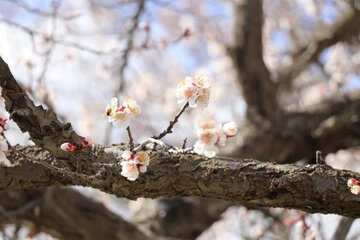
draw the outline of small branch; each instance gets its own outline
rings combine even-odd
[[[54,157],[69,158],[69,154],[60,149],[61,144],[65,142],[71,142],[77,146],[81,146],[83,138],[74,132],[70,124],[66,122],[66,124],[59,121],[55,113],[50,110],[46,110],[41,106],[35,106],[34,102],[29,98],[21,87],[14,78],[8,66],[0,56],[0,86],[2,89],[1,94],[5,101],[5,108],[10,114],[10,118],[14,120],[22,131],[30,134],[31,139],[36,145],[44,147],[52,153]]]
[[[0,212],[0,221],[5,221],[3,220],[8,219],[16,217],[18,218],[19,217],[27,212],[31,211],[33,209],[38,205],[39,201],[39,199],[34,199],[32,200],[27,202],[23,205],[18,207],[17,209],[8,211]]]
[[[172,129],[176,123],[177,123],[179,118],[183,113],[189,105],[188,101],[182,108],[179,113],[175,116],[173,120],[171,121],[170,122],[168,126],[163,132],[156,136],[154,136],[151,138],[157,139],[161,139],[165,136],[170,133],[172,133]]]
[[[77,43],[68,41],[58,38],[49,38],[49,40],[57,44],[68,47],[87,52],[96,55],[106,55],[107,53],[103,51],[95,49],[90,48]],[[35,35],[39,36],[43,36],[43,33],[37,31],[27,27],[18,23],[5,18],[0,17],[0,22],[8,25],[13,26],[23,31],[28,34],[31,38],[33,46],[34,52],[38,53],[34,39]]]
[[[342,240],[346,239],[346,237],[355,219],[343,217],[340,221],[336,230],[332,238],[332,240]]]
[[[128,134],[129,141],[128,144],[130,148],[131,152],[134,148],[134,143],[130,128],[130,127],[129,125],[126,129]]]
[[[360,22],[360,11],[354,8],[351,13],[344,17],[340,19],[328,28],[321,31],[313,34],[315,37],[302,46],[295,52],[292,54],[293,60],[291,66],[285,66],[280,68],[275,72],[278,77],[276,81],[281,89],[290,89],[292,85],[293,80],[301,74],[311,63],[316,62],[319,56],[323,51],[323,50],[336,44],[343,41],[347,41],[357,36],[360,30],[357,26],[359,26]]]
[[[137,3],[137,7],[134,15],[132,16],[131,21],[131,25],[127,32],[127,36],[125,48],[124,49],[121,53],[121,58],[120,56],[121,61],[118,67],[117,73],[118,79],[117,85],[114,89],[114,92],[111,94],[114,96],[118,96],[122,92],[124,88],[125,76],[125,71],[128,66],[130,58],[132,51],[134,51],[134,43],[135,33],[137,28],[139,24],[140,18],[145,8],[145,0],[139,0]],[[108,125],[105,130],[105,134],[104,139],[105,144],[109,144],[111,139],[111,135],[113,127],[112,125]]]
[[[264,18],[263,9],[263,0],[247,0],[245,1],[232,1],[234,4],[233,37],[233,41],[228,48],[228,52],[233,62],[237,76],[237,80],[241,86],[242,95],[247,105],[247,116],[251,121],[263,124],[262,120],[268,118],[272,118],[280,109],[277,99],[277,89],[271,79],[269,71],[265,64],[263,57],[263,52],[262,31]]]
[[[186,147],[187,139],[186,137],[183,141],[182,149],[185,149]]]
[[[322,155],[322,152],[320,151],[316,151],[316,163],[319,164],[326,164],[326,163]]]

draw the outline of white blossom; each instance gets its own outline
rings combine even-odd
[[[176,92],[176,96],[178,99],[178,104],[184,104],[185,102],[189,102],[189,106],[193,108],[197,107],[198,105],[201,106],[206,107],[208,103],[210,95],[210,86],[207,77],[203,75],[199,74],[194,77],[187,77],[183,80],[180,81],[177,87]]]
[[[238,130],[235,122],[228,122],[223,125],[223,130],[225,134],[229,137],[232,137],[236,135]]]
[[[220,124],[212,120],[208,120],[210,121],[203,122],[196,130],[196,134],[198,138],[194,145],[194,152],[204,155],[207,157],[211,158],[217,156],[215,155],[219,153],[219,148],[220,146],[224,146],[226,143],[226,136],[224,133]]]
[[[121,164],[122,168],[121,175],[125,177],[129,180],[131,181],[135,181],[138,178],[139,174],[139,170],[135,162],[133,161],[122,161]]]
[[[348,180],[347,185],[349,188],[352,194],[359,195],[360,195],[360,182],[354,178],[352,178]]]
[[[148,166],[150,162],[150,160],[149,156],[146,152],[142,151],[140,151],[135,154],[134,159],[135,163],[140,164],[142,166]]]
[[[11,162],[7,159],[5,152],[8,151],[8,145],[6,139],[2,136],[0,134],[0,164],[1,166],[5,166],[7,167],[11,166]]]
[[[126,97],[122,105],[119,104],[117,98],[113,98],[111,99],[111,103],[106,107],[105,112],[105,113],[108,118],[108,122],[112,123],[115,126],[128,126],[130,122],[130,118],[135,116],[139,114],[141,112],[139,107],[135,101],[127,97]]]
[[[135,181],[138,177],[140,172],[141,173],[145,173],[150,162],[150,158],[147,152],[143,151],[135,152],[133,152],[129,150],[124,150],[121,157],[122,157],[123,161],[121,162],[122,168],[121,175],[125,177],[131,181]]]

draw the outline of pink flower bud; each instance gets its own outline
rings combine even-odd
[[[238,130],[235,122],[230,122],[223,125],[223,130],[228,137],[232,137],[236,135]]]
[[[72,143],[65,142],[67,143],[63,143],[60,147],[63,151],[69,152],[73,152],[77,149],[76,148]]]
[[[352,187],[356,185],[359,185],[359,182],[354,178],[352,178],[348,180],[347,185],[348,187]]]
[[[6,124],[7,119],[1,118],[0,119],[0,127],[3,127],[4,129],[4,127],[7,123]]]
[[[82,147],[85,148],[89,147],[91,145],[89,141],[90,140],[84,139],[82,141]]]

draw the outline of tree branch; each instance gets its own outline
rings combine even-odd
[[[278,111],[278,106],[276,96],[276,89],[270,78],[270,74],[264,62],[263,57],[262,31],[263,17],[262,0],[248,0],[244,1],[234,1],[234,11],[233,38],[234,42],[228,47],[228,51],[233,60],[234,65],[242,91],[243,96],[247,104],[247,114],[250,119],[260,121],[259,117],[271,117]]]
[[[342,218],[341,219],[335,232],[332,238],[332,240],[345,240],[352,225],[355,219],[349,218],[344,218],[346,217]]]
[[[331,167],[322,165],[309,165],[305,167],[300,167],[293,165],[281,165],[250,160],[226,159],[222,158],[210,159],[196,155],[175,154],[156,152],[151,152],[151,164],[147,173],[141,175],[137,181],[131,182],[122,177],[118,165],[110,164],[117,161],[114,151],[115,146],[107,147],[96,146],[91,154],[98,157],[97,164],[89,164],[83,167],[86,172],[97,173],[98,177],[86,179],[80,178],[65,179],[59,174],[49,174],[42,165],[33,164],[33,168],[29,171],[29,166],[21,162],[13,168],[1,168],[0,181],[0,189],[14,189],[58,185],[79,185],[93,187],[120,197],[135,199],[140,197],[153,198],[159,197],[192,196],[221,199],[246,206],[267,207],[280,207],[297,209],[312,213],[334,213],[349,217],[360,217],[360,198],[350,193],[347,187],[347,180],[352,177],[360,179],[360,174],[349,171],[332,169]],[[29,155],[34,147],[27,147],[26,150]],[[14,161],[19,161],[12,156],[8,157]],[[120,145],[118,149],[124,149],[124,145]]]
[[[255,158],[262,161],[275,161],[278,163],[289,163],[304,159],[315,164],[315,154],[316,150],[322,151],[324,155],[343,149],[360,146],[360,118],[358,113],[360,112],[360,90],[347,95],[343,95],[338,97],[318,104],[309,108],[289,113],[284,116],[278,116],[270,126],[265,124],[260,127],[254,126],[247,126],[245,130],[239,129],[239,138],[244,138],[243,144],[233,151],[230,155],[240,158]]]
[[[66,158],[70,156],[67,154],[58,147],[65,142],[70,142],[74,144],[78,147],[80,147],[81,143],[84,138],[76,134],[73,130],[70,123],[65,124],[59,121],[55,113],[50,110],[46,110],[41,106],[35,106],[32,100],[27,95],[25,92],[16,81],[10,71],[8,66],[0,56],[0,86],[2,89],[1,94],[5,101],[5,108],[10,113],[10,117],[15,121],[23,132],[29,132],[32,141],[38,146],[42,146],[51,152],[54,156]]]
[[[37,231],[42,231],[60,239],[87,239],[91,240],[102,239],[109,239],[124,240],[129,239],[142,240],[148,238],[135,227],[110,211],[100,203],[98,203],[69,188],[63,188],[56,187],[47,189],[16,191],[12,191],[0,192],[0,204],[6,211],[0,213],[0,222],[10,222],[14,220],[26,220],[32,222]]]
[[[330,27],[328,29],[324,29],[319,32],[315,33],[315,37],[301,47],[300,47],[298,51],[292,54],[294,59],[291,66],[283,67],[276,71],[277,81],[279,85],[280,89],[288,89],[295,78],[312,63],[316,61],[323,50],[339,42],[343,41],[347,41],[355,37],[359,34],[360,30],[359,26],[360,24],[360,11],[354,7],[352,12],[346,16],[340,19]]]

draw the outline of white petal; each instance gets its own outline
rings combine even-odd
[[[131,151],[127,150],[123,151],[123,152],[121,157],[126,160],[127,160],[131,159],[132,153]]]
[[[11,165],[11,163],[7,158],[4,152],[0,152],[0,164],[1,166],[10,167]]]
[[[142,173],[145,173],[147,170],[147,166],[143,165],[139,167],[139,171]]]
[[[178,105],[183,105],[186,101],[187,100],[183,98],[179,98],[181,99],[178,99]]]
[[[189,105],[192,109],[193,108],[197,107],[196,98],[198,97],[195,96],[193,97],[192,97],[188,99]]]
[[[358,185],[354,185],[356,186],[352,186],[350,189],[351,193],[357,195],[359,195],[360,193],[360,186]]]
[[[117,108],[118,103],[118,99],[115,97],[111,99],[111,106],[116,106]]]
[[[139,172],[136,165],[131,163],[132,162],[125,161],[121,163],[122,167],[121,175],[125,177],[129,180],[134,181],[138,178],[139,174]]]
[[[231,122],[224,124],[223,129],[223,131],[224,131],[226,135],[230,137],[235,136],[238,130],[235,122]]]
[[[60,148],[65,151],[67,151],[69,147],[69,143],[66,142],[66,143],[61,144]]]

